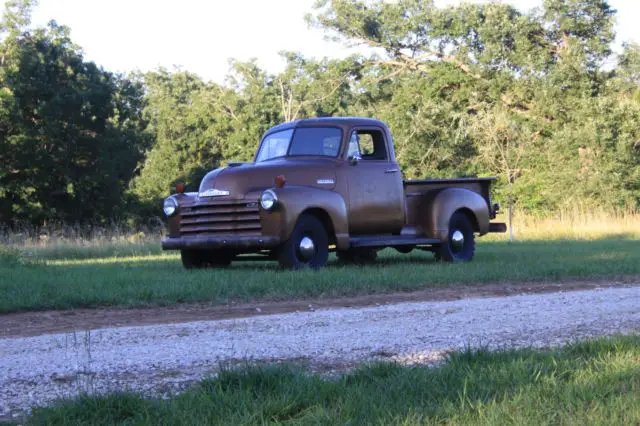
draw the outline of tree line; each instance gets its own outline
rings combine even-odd
[[[545,0],[543,7],[526,13],[506,4],[467,4],[438,8],[429,0],[367,1],[319,0],[306,19],[335,39],[367,48],[366,53],[342,59],[309,59],[296,52],[281,52],[286,65],[284,71],[271,74],[253,62],[232,61],[225,84],[211,83],[188,71],[159,69],[144,73],[116,74],[84,59],[81,47],[73,43],[69,29],[54,22],[37,29],[29,22],[34,0],[7,1],[0,28],[0,223],[7,225],[24,223],[129,221],[136,224],[158,215],[160,201],[181,180],[193,191],[207,171],[231,161],[251,161],[262,133],[272,125],[309,116],[371,116],[385,121],[392,129],[398,160],[406,177],[499,176],[496,197],[527,211],[545,213],[571,207],[639,210],[640,202],[640,46],[626,43],[621,54],[613,54],[615,12],[605,0]]]

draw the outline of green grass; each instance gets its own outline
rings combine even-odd
[[[572,344],[562,349],[545,351],[525,350],[498,352],[472,350],[451,355],[446,364],[439,368],[412,367],[389,364],[370,364],[340,377],[329,378],[307,373],[299,367],[276,365],[225,370],[215,378],[205,380],[184,393],[167,400],[145,399],[139,395],[123,393],[100,397],[87,397],[61,402],[50,408],[36,410],[27,424],[169,424],[173,425],[222,424],[260,424],[273,423],[296,424],[476,424],[493,425],[590,424],[635,425],[640,423],[640,336],[627,336]]]
[[[37,248],[28,248],[23,250],[29,255],[30,254],[44,260],[72,259],[76,260],[106,258],[141,257],[152,255],[161,255],[163,253],[158,242],[124,243],[107,243],[99,245],[93,244],[75,244],[71,243],[59,244]]]
[[[338,265],[335,261],[322,271],[280,271],[275,262],[234,263],[231,268],[224,270],[183,270],[176,252],[163,253],[153,244],[93,247],[85,250],[72,246],[31,250],[38,262],[0,262],[0,313],[28,310],[57,309],[80,307],[165,305],[188,302],[226,303],[230,301],[275,300],[414,290],[425,288],[500,282],[523,283],[532,281],[607,278],[640,275],[640,240],[619,238],[582,241],[561,240],[508,243],[501,241],[484,241],[478,244],[476,256],[473,262],[464,264],[437,264],[430,253],[415,251],[407,256],[391,250],[384,251],[376,264],[363,267]]]

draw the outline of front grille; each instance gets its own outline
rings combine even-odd
[[[180,232],[181,236],[201,235],[216,236],[230,235],[239,236],[261,236],[261,227],[258,202],[231,200],[224,201],[202,200],[196,204],[180,205]]]

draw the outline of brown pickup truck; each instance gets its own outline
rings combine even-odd
[[[183,265],[188,268],[228,266],[232,260],[277,260],[285,268],[320,267],[325,266],[330,251],[335,251],[340,260],[356,262],[373,260],[378,250],[391,246],[403,254],[418,249],[435,252],[436,258],[446,261],[467,261],[473,257],[475,248],[474,235],[506,231],[505,223],[490,223],[499,207],[491,203],[490,185],[495,178],[480,178],[403,180],[395,155],[390,131],[384,123],[373,119],[344,117],[305,119],[276,126],[265,132],[253,163],[231,163],[208,173],[201,182],[198,192],[184,192],[184,185],[178,185],[176,192],[164,201],[164,212],[168,219],[168,233],[161,243],[164,250],[180,250]]]

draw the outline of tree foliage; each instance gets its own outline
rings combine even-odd
[[[9,2],[2,27],[6,37],[0,45],[1,68],[0,125],[0,222],[62,220],[67,221],[98,220],[117,215],[120,201],[136,166],[149,141],[142,133],[145,126],[139,115],[144,101],[141,84],[112,74],[83,59],[81,50],[71,42],[68,29],[51,21],[46,27],[31,31],[21,25],[29,23],[27,1],[21,3]]]
[[[542,10],[525,14],[505,4],[464,4],[454,7],[436,8],[433,3],[416,0],[354,2],[346,0],[326,0],[317,2],[318,13],[310,20],[345,42],[373,47],[379,54],[369,59],[369,74],[389,85],[385,95],[371,105],[370,112],[386,119],[394,131],[401,164],[410,175],[441,175],[494,172],[501,176],[501,184],[512,186],[520,207],[535,210],[552,210],[574,204],[623,208],[638,208],[639,143],[634,118],[638,103],[638,46],[628,45],[615,71],[603,71],[603,65],[611,56],[614,11],[605,0],[546,0]]]
[[[571,205],[638,209],[640,198],[640,47],[628,43],[617,59],[612,52],[614,11],[605,0],[546,0],[541,8],[525,13],[509,5],[493,3],[438,7],[432,1],[416,0],[319,0],[308,21],[342,43],[367,47],[366,53],[343,59],[311,59],[294,52],[282,52],[284,71],[273,74],[261,69],[255,61],[232,61],[225,84],[207,82],[187,71],[161,69],[137,75],[117,76],[83,59],[82,50],[71,41],[69,29],[52,22],[44,28],[30,28],[31,0],[9,1],[0,28],[0,222],[60,220],[104,220],[129,214],[150,215],[179,180],[195,191],[203,174],[230,161],[251,161],[261,135],[273,124],[311,116],[358,115],[378,117],[392,128],[398,161],[406,177],[440,177],[496,174],[499,178],[496,195],[501,199],[512,198],[520,208],[548,212]]]

